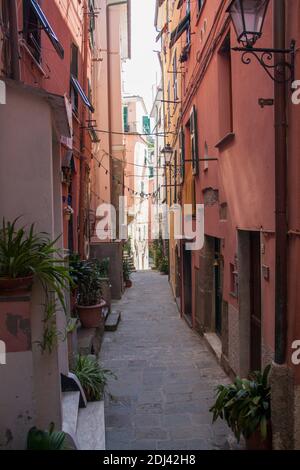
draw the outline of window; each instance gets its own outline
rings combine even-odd
[[[196,183],[194,178],[193,177],[192,186],[192,216],[195,217],[196,217],[196,203],[197,205],[196,196]]]
[[[190,3],[191,2],[187,1],[187,6],[186,15],[171,33],[170,38],[170,42],[169,46],[171,49],[186,30],[187,33],[187,43],[190,43]]]
[[[178,97],[178,89],[177,70],[177,54],[176,50],[175,50],[173,58],[173,93],[174,101],[177,101]],[[175,102],[174,105],[175,107]]]
[[[23,30],[24,38],[29,46],[34,57],[40,62],[41,56],[41,30],[43,29],[48,37],[59,56],[62,60],[64,57],[64,50],[60,42],[37,0],[23,0]]]
[[[31,52],[35,59],[39,62],[41,61],[41,31],[38,18],[35,12],[31,3],[27,0],[23,0],[23,36],[28,45]]]
[[[190,20],[189,22],[187,31],[186,44],[188,46],[189,46],[191,42],[191,29]],[[186,14],[190,19],[191,7],[190,0],[187,0],[186,10]]]
[[[191,147],[191,151],[192,169],[193,175],[197,175],[198,173],[199,162],[198,147],[198,134],[197,117],[197,113],[195,105],[193,105],[190,115],[190,129]]]
[[[222,46],[219,50],[218,58],[219,80],[219,119],[220,135],[220,139],[222,139],[229,134],[233,132],[233,125],[232,102],[232,77],[231,54],[230,34],[228,34],[223,42]]]
[[[128,115],[128,106],[124,106],[123,109],[123,121],[124,131],[125,133],[129,132]]]
[[[94,35],[95,27],[95,16],[96,18],[95,11],[95,0],[89,0],[89,26],[90,42],[90,46],[93,50],[95,43]]]
[[[180,183],[183,184],[185,175],[185,135],[183,127],[180,130],[179,136],[179,140],[180,164]]]
[[[204,149],[204,158],[207,159],[209,158],[208,153],[208,146],[207,142],[205,142]],[[204,163],[204,169],[205,171],[208,170],[209,163],[208,160],[205,160]]]
[[[200,11],[201,11],[204,4],[204,1],[206,0],[197,0],[198,6],[198,13],[200,13]]]
[[[78,78],[78,48],[75,44],[71,44],[71,76],[77,78]],[[70,95],[71,97],[72,108],[75,113],[78,113],[78,92],[75,87],[71,81]]]

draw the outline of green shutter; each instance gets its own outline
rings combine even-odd
[[[124,132],[128,132],[129,131],[128,120],[128,106],[124,106],[123,109],[123,118]]]
[[[146,134],[150,134],[150,118],[147,116],[143,116],[143,132]]]

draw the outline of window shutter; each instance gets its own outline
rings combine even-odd
[[[192,164],[192,169],[193,175],[197,175],[198,173],[199,162],[198,147],[198,139],[197,118],[197,113],[195,105],[194,104],[191,112],[190,123],[191,144]]]
[[[183,184],[185,175],[185,136],[183,126],[180,130],[179,136],[180,156],[180,173],[181,177],[180,179],[180,183]]]

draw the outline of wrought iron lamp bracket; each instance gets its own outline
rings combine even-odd
[[[243,63],[247,65],[251,64],[253,56],[264,69],[265,71],[272,80],[277,83],[284,83],[293,82],[295,78],[295,54],[296,50],[295,48],[296,42],[292,39],[290,49],[255,48],[250,46],[242,47],[235,47],[231,49],[234,51],[242,52],[242,56],[241,59]],[[289,57],[289,60],[275,61],[274,59],[276,54],[280,54]]]

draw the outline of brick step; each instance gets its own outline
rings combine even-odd
[[[115,311],[117,312],[112,312],[107,318],[105,324],[105,331],[116,331],[119,323],[121,319],[121,312],[119,311]]]

